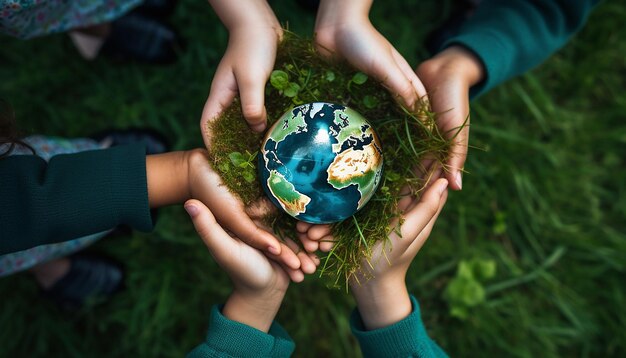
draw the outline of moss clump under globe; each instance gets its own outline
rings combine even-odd
[[[402,216],[397,207],[402,187],[409,188],[410,195],[419,195],[424,185],[424,180],[416,175],[415,169],[423,159],[427,158],[443,163],[447,159],[450,143],[435,126],[436,115],[432,113],[426,100],[420,100],[415,109],[408,111],[378,82],[345,63],[328,61],[318,54],[311,39],[305,39],[288,32],[279,47],[274,70],[267,85],[265,98],[269,128],[284,114],[300,105],[316,102],[331,103],[351,108],[367,119],[375,129],[384,147],[384,170],[378,184],[378,188],[367,205],[346,220],[331,224],[336,243],[331,251],[322,260],[321,275],[331,277],[330,284],[340,286],[357,273],[362,261],[371,257],[371,249],[378,240],[387,240],[388,233],[395,228],[388,227],[391,220]],[[209,149],[211,163],[229,189],[247,204],[256,201],[265,194],[258,176],[258,156],[262,156],[264,134],[254,133],[247,125],[242,116],[240,103],[237,99],[220,116],[209,124],[213,140]],[[295,237],[295,219],[281,211],[270,215],[265,219],[279,237]]]

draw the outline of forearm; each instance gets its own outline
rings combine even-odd
[[[373,278],[372,280],[361,285],[356,283],[351,286],[352,293],[357,303],[357,308],[367,330],[373,330],[389,326],[402,320],[410,314],[412,310],[410,298],[405,284],[403,280],[386,280]]]
[[[267,1],[263,0],[241,0],[237,1],[223,0],[209,0],[209,2],[226,28],[231,32],[243,27],[250,27],[265,26],[276,27],[278,32],[280,28],[278,21]]]
[[[189,158],[191,151],[180,151],[154,155],[150,155],[146,157],[146,169],[149,203],[152,208],[175,204],[182,203],[191,198],[189,183]]]
[[[373,0],[344,0],[340,1],[332,0],[321,0],[316,19],[316,23],[315,26],[316,30],[325,27],[344,22],[351,19],[367,19]]]
[[[19,251],[35,246],[69,240],[110,229],[123,223],[141,231],[148,231],[153,227],[149,211],[146,186],[145,149],[138,145],[116,147],[104,150],[91,151],[55,156],[47,163],[37,156],[23,155],[10,157],[0,160],[0,240],[0,254]]]
[[[454,45],[447,48],[432,58],[424,62],[420,67],[418,74],[422,71],[426,71],[432,73],[433,77],[440,78],[448,76],[462,82],[462,84],[468,88],[481,82],[485,77],[485,70],[482,62],[474,53],[463,47]],[[436,91],[436,88],[428,88],[431,92]]]
[[[582,27],[592,9],[600,0],[586,0],[564,1],[557,0],[537,2],[522,0],[484,0],[469,19],[461,27],[458,33],[443,44],[443,48],[453,45],[462,45],[476,54],[486,69],[485,79],[471,92],[474,96],[489,90],[498,84],[514,76],[522,73],[536,66],[565,44],[570,37]]]
[[[398,357],[443,358],[448,356],[429,336],[422,322],[419,304],[415,298],[410,298],[410,311],[409,315],[400,321],[390,325],[377,329],[369,329],[365,327],[360,311],[355,310],[351,316],[350,322],[352,331],[358,341],[365,358],[374,357]]]
[[[234,321],[239,322],[267,333],[269,330],[282,302],[285,292],[283,291],[274,291],[268,294],[247,295],[234,291],[229,297],[222,310],[222,314],[227,318]]]

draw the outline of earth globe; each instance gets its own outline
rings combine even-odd
[[[370,123],[361,115],[349,107],[330,103],[317,102],[300,105],[285,113],[267,132],[262,144],[258,161],[259,178],[267,195],[276,206],[293,217],[306,222],[317,224],[332,223],[344,220],[365,206],[374,194],[382,178],[383,158],[381,143]]]

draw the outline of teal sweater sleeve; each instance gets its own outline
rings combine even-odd
[[[539,1],[521,0],[483,0],[470,18],[462,24],[459,33],[444,42],[442,49],[455,44],[463,46],[475,53],[482,62],[486,75],[485,80],[470,89],[470,96],[474,98],[486,92],[507,79],[525,72],[541,63],[566,43],[571,36],[582,27],[591,11],[600,0],[543,0]]]
[[[364,357],[409,357],[432,358],[447,357],[447,355],[428,335],[422,322],[419,304],[415,298],[411,295],[411,300],[413,309],[410,315],[404,319],[392,325],[382,328],[369,331],[365,330],[361,317],[357,308],[353,312],[350,319],[352,331],[359,343]]]
[[[230,320],[222,315],[220,311],[221,307],[214,306],[211,312],[208,331],[205,341],[190,352],[186,358],[233,357],[289,357],[293,352],[295,347],[294,343],[286,331],[276,322],[272,324],[268,333],[263,332],[254,328],[238,322]]]
[[[48,163],[36,155],[16,155],[0,159],[0,255],[23,250],[40,245],[65,241],[113,228],[121,224],[126,224],[138,230],[147,231],[152,229],[152,220],[149,210],[144,147],[140,145],[129,145],[100,150],[53,156]]]

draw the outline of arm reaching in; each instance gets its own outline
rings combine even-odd
[[[210,134],[207,130],[207,123],[215,118],[226,108],[231,104],[235,96],[239,93],[241,100],[242,112],[247,122],[254,131],[261,132],[266,128],[266,112],[264,104],[264,93],[265,85],[273,68],[275,59],[277,46],[282,34],[282,29],[276,17],[266,1],[260,0],[229,1],[225,0],[209,0],[212,6],[228,30],[229,34],[229,41],[227,49],[215,73],[212,83],[209,96],[204,107],[201,123],[201,129],[206,147],[210,145]]]
[[[438,113],[437,126],[444,135],[453,141],[450,151],[450,156],[446,164],[445,175],[450,184],[450,188],[456,190],[462,190],[462,172],[467,155],[469,136],[469,91],[470,87],[481,81],[484,76],[483,66],[473,53],[460,46],[451,46],[431,59],[423,63],[418,67],[417,72],[429,92],[430,103],[433,111]]]
[[[282,243],[255,219],[263,214],[262,205],[255,205],[253,210],[247,207],[235,196],[228,189],[223,183],[220,177],[212,168],[205,149],[197,149],[195,150],[175,152],[146,156],[146,166],[148,193],[150,207],[159,207],[167,205],[182,203],[191,198],[199,200],[213,210],[216,219],[222,226],[233,233],[242,241],[257,249],[264,251],[267,255],[291,270],[296,270],[300,268],[301,264],[299,257],[286,244]]]
[[[416,71],[428,91],[433,111],[440,113],[438,124],[440,129],[450,137],[454,137],[452,155],[447,163],[447,175],[451,189],[460,190],[462,185],[462,171],[466,157],[469,131],[467,125],[460,131],[456,130],[469,118],[469,100],[483,94],[499,84],[538,65],[564,45],[574,33],[580,29],[599,0],[575,0],[571,1],[551,0],[538,2],[522,0],[483,0],[470,18],[462,24],[455,35],[443,42],[436,56],[420,65]]]
[[[234,288],[226,303],[222,308],[213,310],[209,330],[206,341],[194,349],[188,356],[193,357],[201,357],[225,354],[231,356],[289,356],[293,350],[293,343],[286,333],[274,320],[279,309],[289,284],[289,278],[298,282],[303,280],[303,273],[297,270],[285,270],[275,262],[269,259],[261,252],[249,246],[237,238],[226,233],[216,221],[210,210],[198,200],[190,200],[184,205],[194,223],[195,228],[216,261],[231,278]],[[306,254],[308,259],[306,266],[312,265],[313,273],[320,261],[313,254]]]
[[[446,357],[445,353],[428,335],[423,325],[417,300],[408,293],[405,281],[407,271],[412,261],[427,239],[447,198],[447,181],[444,177],[433,181],[418,199],[406,196],[397,204],[403,212],[403,223],[399,228],[401,235],[397,234],[396,230],[390,230],[388,242],[379,242],[373,249],[369,262],[363,261],[355,278],[350,281],[350,289],[358,305],[351,318],[352,330],[361,345],[361,349],[365,357],[407,356],[420,357]],[[319,250],[329,251],[333,244],[328,225],[310,225],[300,222],[298,227],[305,249],[313,248],[313,244],[324,238],[319,244]],[[440,169],[431,176],[436,179],[440,174]],[[391,228],[397,227],[399,221],[391,222]]]
[[[408,63],[392,45],[374,27],[369,20],[368,15],[373,0],[344,0],[340,1],[322,0],[317,15],[315,27],[315,41],[321,53],[345,59],[356,68],[375,78],[401,99],[402,103],[409,109],[413,107],[418,99],[426,95],[424,87]]]

